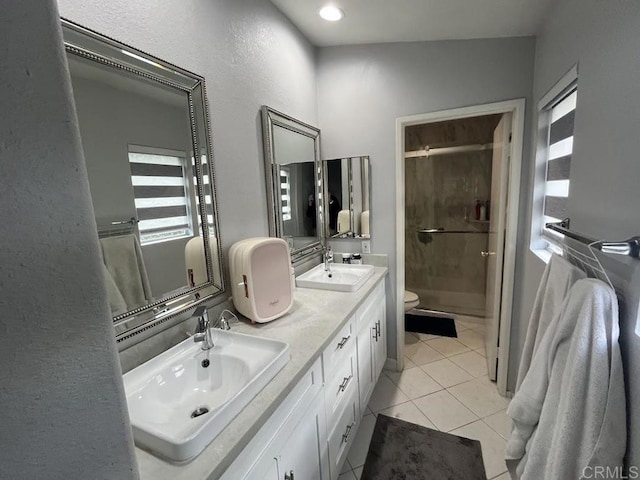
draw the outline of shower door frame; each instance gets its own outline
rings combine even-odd
[[[409,126],[496,114],[512,113],[512,155],[509,163],[506,222],[502,290],[500,306],[500,319],[497,385],[499,394],[507,395],[507,378],[508,372],[512,309],[513,305],[513,287],[515,276],[516,250],[518,227],[519,198],[524,140],[525,108],[525,98],[504,101],[396,118],[396,322],[396,353],[396,367],[399,372],[404,368],[404,329],[405,251],[405,128]]]

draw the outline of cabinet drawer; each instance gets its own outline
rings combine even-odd
[[[358,395],[351,395],[344,409],[340,411],[340,415],[336,424],[330,432],[328,441],[329,447],[329,458],[330,462],[331,478],[337,479],[340,471],[356,435],[360,420],[358,405]]]
[[[343,353],[347,350],[354,349],[355,341],[354,317],[351,317],[347,323],[342,328],[325,349],[322,354],[324,373],[325,371],[325,379],[328,372],[333,371],[340,360]]]
[[[357,360],[355,348],[352,348],[349,355],[347,355],[336,366],[334,370],[325,374],[325,382],[324,389],[328,428],[331,429],[334,424],[345,402],[352,396],[354,391],[357,392]]]

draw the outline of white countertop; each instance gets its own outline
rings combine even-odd
[[[292,310],[286,315],[270,323],[253,325],[246,321],[231,325],[233,331],[285,341],[290,345],[291,358],[285,366],[269,383],[196,458],[186,464],[176,464],[165,461],[137,447],[136,452],[141,480],[217,480],[232,463],[318,357],[331,339],[341,328],[373,289],[386,276],[387,268],[375,267],[373,275],[358,292],[339,292],[301,288],[296,288]]]

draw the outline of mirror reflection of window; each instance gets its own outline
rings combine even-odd
[[[290,172],[288,168],[282,167],[280,170],[280,187],[282,211],[282,217],[283,221],[288,221],[292,219],[291,210],[291,193]]]
[[[135,206],[139,222],[138,226],[141,245],[145,245],[178,238],[191,237],[193,232],[190,210],[187,177],[185,171],[186,156],[184,152],[157,149],[151,154],[148,148],[146,154],[131,148],[128,155],[131,172],[131,177],[134,193]]]

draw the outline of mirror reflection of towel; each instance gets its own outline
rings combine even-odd
[[[351,212],[348,210],[342,210],[338,213],[337,220],[337,232],[340,234],[347,233],[351,231]]]
[[[362,212],[361,217],[361,233],[362,237],[368,238],[370,235],[370,214],[369,210],[367,210]]]
[[[127,305],[128,311],[150,303],[153,298],[139,242],[135,234],[128,234],[111,237],[100,238],[103,255],[104,264]]]

